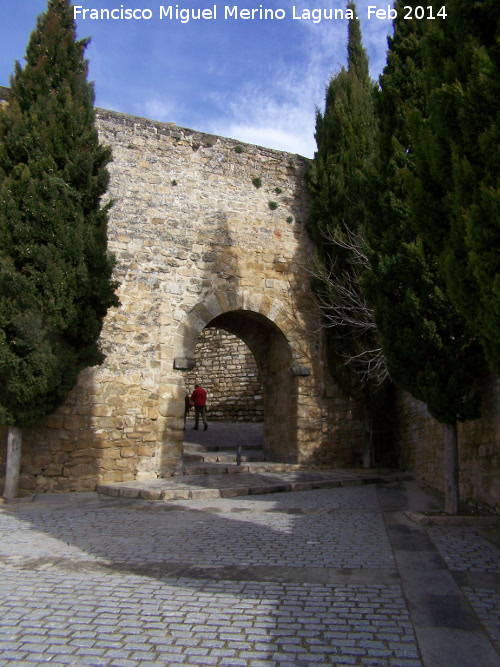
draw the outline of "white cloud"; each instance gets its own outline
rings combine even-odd
[[[238,52],[236,62],[242,63],[241,76],[228,77],[228,72],[238,75],[238,67],[231,69],[231,54],[238,48],[227,40],[220,45],[220,53],[214,52],[214,60],[203,76],[199,77],[200,57],[207,58],[206,51],[180,51],[183,65],[182,76],[167,69],[155,71],[154,83],[146,73],[138,70],[127,87],[127,97],[123,99],[117,79],[113,80],[115,93],[110,92],[109,86],[101,86],[100,90],[109,99],[115,99],[114,104],[107,105],[100,99],[100,105],[162,121],[171,122],[247,142],[312,157],[316,148],[314,136],[316,107],[324,108],[325,88],[331,76],[346,64],[347,54],[348,20],[336,19],[316,23],[304,20],[291,20],[286,34],[277,30],[271,57],[267,57],[266,42],[262,42],[262,50]],[[369,54],[372,77],[377,78],[385,62],[387,40],[386,35],[392,22],[377,19],[367,20],[366,7],[374,0],[359,0],[357,5],[362,27],[364,44]],[[332,8],[331,0],[301,0],[300,9]],[[198,69],[191,85],[197,85],[195,98],[186,82],[191,67]],[[99,74],[105,61],[95,52],[96,70]],[[251,72],[242,56],[255,60],[255,67]],[[157,80],[166,80],[166,85],[158,89]],[[269,30],[264,34],[267,41],[271,34]]]
[[[324,50],[310,42],[306,50],[308,57],[306,61],[302,60],[294,64],[274,64],[272,79],[260,79],[246,84],[235,94],[218,95],[218,106],[230,112],[213,124],[213,131],[251,143],[312,157],[316,148],[314,137],[315,125],[315,109],[324,104],[325,84],[330,75]]]
[[[241,90],[217,97],[218,107],[225,110],[224,116],[212,123],[212,132],[256,144],[300,154],[312,158],[316,148],[315,137],[315,107],[324,108],[325,88],[331,76],[346,64],[347,54],[348,20],[336,20],[314,24],[307,21],[293,21],[299,29],[306,46],[302,50],[307,56],[292,63],[274,64],[272,80],[260,79],[243,85]],[[370,63],[372,75],[376,79],[385,63],[387,32],[391,26],[390,21],[372,20],[363,20],[368,0],[362,0],[358,5],[358,15],[362,18],[363,44],[371,56]],[[300,7],[331,7],[331,2],[317,0],[314,4],[304,2]]]
[[[142,102],[138,107],[138,115],[164,122],[175,122],[174,116],[174,110],[171,105],[164,102],[164,101],[157,98],[151,98]]]
[[[254,126],[233,124],[216,133],[235,138],[243,142],[287,152],[294,153],[311,158],[315,149],[315,144],[312,134],[309,140],[305,134],[300,135],[274,126],[268,125]]]
[[[273,95],[269,95],[264,91],[253,86],[237,96],[239,101],[230,103],[230,114],[214,122],[211,131],[250,143],[298,154],[308,157],[312,157],[316,148],[314,138],[315,110],[309,90],[295,88],[295,95],[291,99],[289,83],[282,81],[279,91]]]

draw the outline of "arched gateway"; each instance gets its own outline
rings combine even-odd
[[[109,196],[114,199],[108,231],[110,250],[115,254],[121,306],[107,314],[101,341],[106,360],[102,367],[85,370],[65,404],[35,428],[24,432],[21,487],[32,490],[86,490],[97,484],[147,478],[178,473],[182,464],[183,417],[186,373],[192,367],[196,342],[202,329],[212,326],[234,333],[246,343],[255,356],[264,385],[264,438],[269,459],[291,462],[345,463],[345,453],[361,452],[362,434],[356,408],[326,376],[319,323],[314,311],[307,270],[312,255],[304,224],[307,214],[307,197],[304,185],[305,160],[295,155],[274,151],[118,113],[98,111],[98,128],[102,142],[113,147]]]
[[[296,349],[296,341],[293,334],[293,320],[284,313],[279,303],[272,303],[258,296],[253,298],[247,293],[236,293],[231,305],[214,297],[211,301],[209,309],[201,303],[193,309],[179,329],[174,344],[174,371],[191,370],[195,365],[194,350],[199,332],[205,328],[217,328],[236,335],[245,342],[253,354],[263,383],[264,415],[264,437],[265,451],[268,459],[290,462],[297,462],[301,457],[298,444],[298,420],[299,386],[304,390],[310,383],[311,366],[301,366],[300,349]],[[179,416],[184,410],[184,401],[179,400],[177,409]],[[179,381],[184,391],[183,377],[179,375]],[[302,425],[307,430],[307,417]],[[311,423],[308,428],[316,428]]]

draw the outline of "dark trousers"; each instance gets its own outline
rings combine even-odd
[[[206,414],[206,407],[204,406],[195,406],[195,428],[198,428],[200,416],[201,416],[204,425],[207,425]]]

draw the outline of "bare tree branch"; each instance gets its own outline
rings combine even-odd
[[[377,329],[372,308],[365,298],[361,286],[361,275],[370,268],[363,236],[351,230],[344,224],[344,230],[327,231],[323,234],[326,244],[345,250],[349,257],[346,270],[337,271],[336,263],[333,258],[328,267],[316,255],[312,266],[304,268],[319,283],[315,293],[317,304],[321,312],[324,328],[335,328],[338,339],[355,340],[362,346],[369,342],[370,348],[356,354],[350,353],[345,355],[345,365],[351,366],[362,380],[370,380],[380,385],[388,376],[386,361],[380,345],[380,336]]]

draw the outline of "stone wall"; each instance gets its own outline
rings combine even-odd
[[[489,376],[482,381],[482,414],[480,419],[470,422],[459,424],[458,434],[459,440],[459,479],[461,499],[487,505],[500,511],[500,380],[493,376]],[[444,433],[443,426],[429,415],[425,405],[403,392],[397,392],[396,410],[397,428],[397,440],[400,450],[401,465],[407,469],[414,471],[417,476],[434,488],[444,492]]]
[[[296,156],[141,118],[100,110],[97,121],[101,140],[113,148],[109,194],[114,200],[108,228],[109,248],[117,257],[116,271],[121,305],[107,314],[100,342],[107,359],[101,367],[85,370],[64,405],[34,428],[23,430],[22,492],[93,490],[97,482],[117,482],[175,474],[181,467],[184,403],[188,371],[193,368],[196,343],[204,328],[214,327],[236,335],[250,347],[259,367],[263,387],[264,435],[267,456],[271,459],[308,463],[345,461],[342,451],[349,449],[349,462],[361,451],[355,406],[325,381],[321,336],[309,286],[310,244],[303,224],[307,216],[307,196],[304,184],[305,159]],[[5,460],[5,439],[1,441],[0,462]]]
[[[207,392],[207,416],[210,421],[233,422],[239,421],[252,422],[264,421],[263,402],[263,387],[256,361],[247,345],[233,334],[214,329],[206,329],[201,332],[195,351],[196,368],[186,374],[186,386],[191,393],[196,383],[201,384]]]
[[[101,110],[97,113],[100,136],[113,150],[109,196],[115,199],[108,230],[109,248],[116,256],[121,306],[108,312],[100,342],[107,358],[102,367],[85,370],[64,405],[34,428],[23,430],[21,493],[52,491],[81,491],[93,489],[97,482],[123,481],[174,474],[179,470],[182,453],[184,396],[195,380],[196,344],[209,328],[235,335],[249,347],[259,369],[267,458],[316,465],[357,466],[361,464],[363,431],[359,405],[345,397],[325,371],[323,342],[305,267],[310,263],[310,245],[303,225],[307,215],[307,196],[304,184],[305,160],[297,156],[200,133],[168,124]],[[465,498],[500,506],[500,392],[498,379],[490,378],[484,383],[483,418],[460,427],[461,494]],[[397,460],[435,488],[443,489],[442,428],[428,414],[423,405],[400,392],[387,421],[394,421]],[[0,428],[0,472],[5,463],[5,428]],[[395,460],[386,444],[383,460]]]

